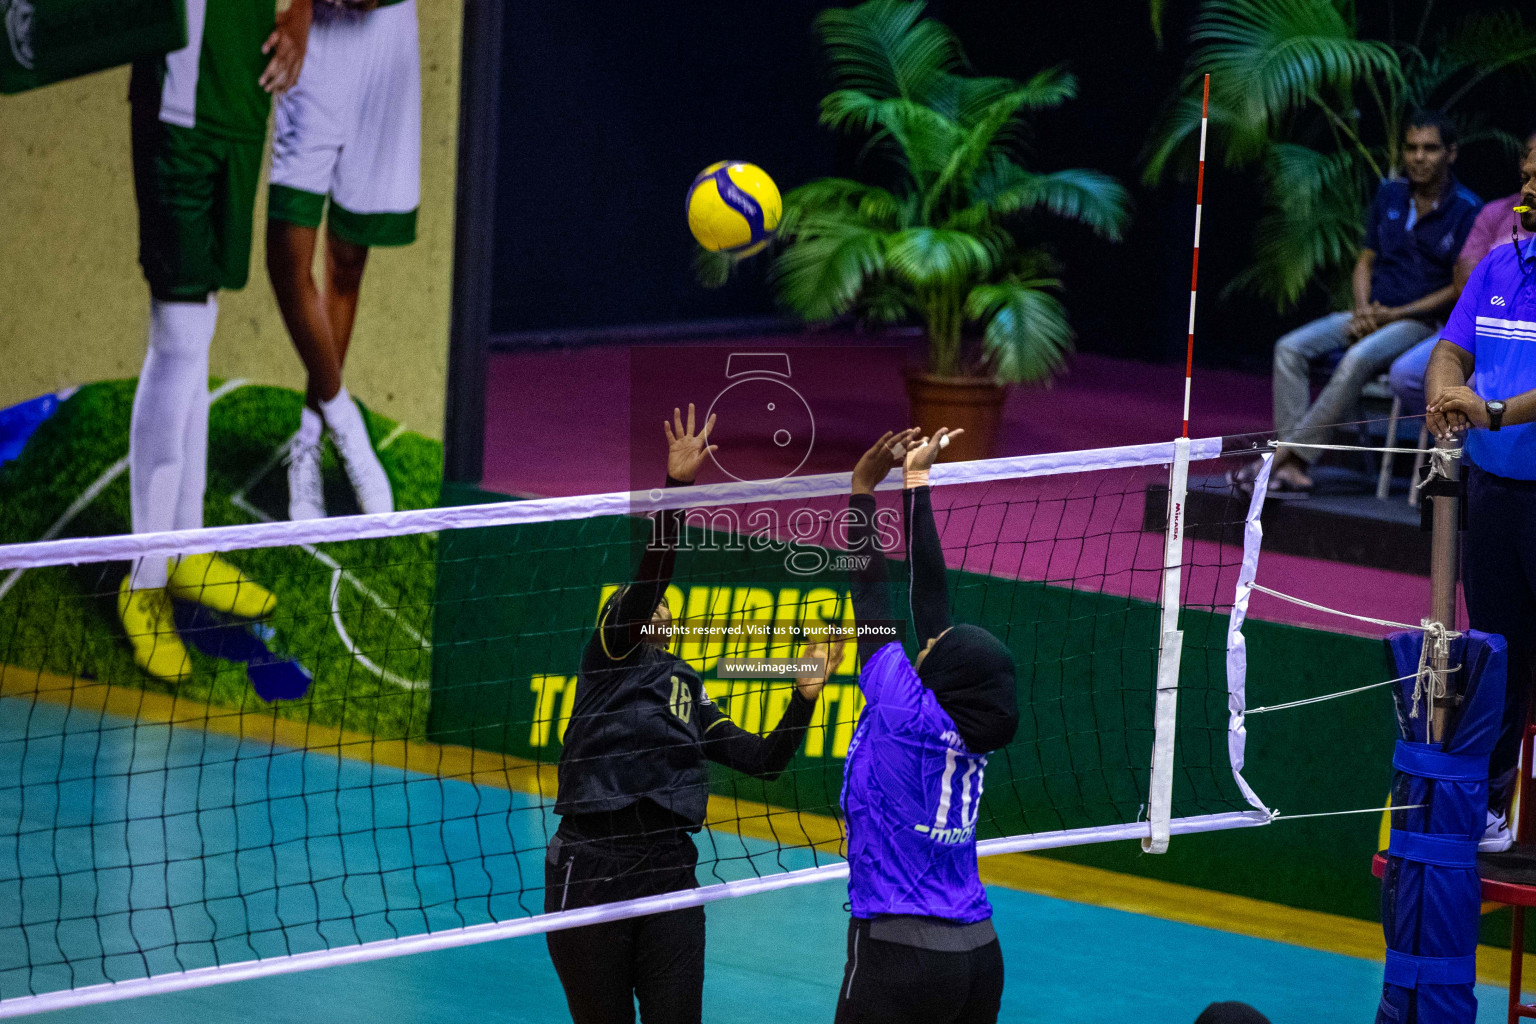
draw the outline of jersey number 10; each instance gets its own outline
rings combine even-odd
[[[983,784],[983,775],[986,759],[979,755],[961,755],[951,748],[945,751],[946,761],[940,787],[940,797],[932,828],[935,832],[951,828],[966,828],[974,826],[979,816],[979,807]],[[960,821],[953,827],[948,823],[953,804],[958,804]],[[957,767],[962,760],[966,765],[957,783],[955,779]]]

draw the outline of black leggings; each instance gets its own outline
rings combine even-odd
[[[934,951],[873,939],[869,935],[869,920],[852,919],[848,930],[848,956],[835,1019],[836,1024],[996,1024],[1004,985],[1004,967],[1000,944],[996,940],[969,952]]]
[[[700,1024],[702,1013],[706,916],[701,906],[675,911],[546,933],[550,956],[564,989],[574,1024],[633,1024],[637,998],[642,1024]],[[546,859],[545,912],[550,913],[696,887],[697,848],[685,832],[655,842],[642,839],[586,839],[562,826],[552,841]]]

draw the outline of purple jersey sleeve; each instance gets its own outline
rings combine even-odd
[[[1452,312],[1441,332],[1440,337],[1455,344],[1476,357],[1476,311],[1483,300],[1489,262],[1485,260],[1478,264],[1460,295]]]
[[[859,676],[859,684],[868,706],[886,704],[911,704],[916,700],[921,684],[900,643],[894,641],[881,648],[863,667]]]

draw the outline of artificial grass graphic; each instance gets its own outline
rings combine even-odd
[[[431,670],[431,628],[437,536],[422,534],[373,540],[230,552],[225,557],[278,596],[277,610],[264,624],[227,623],[262,640],[275,654],[294,660],[314,677],[304,697],[271,705],[282,715],[390,738],[423,735]],[[195,674],[175,687],[151,678],[134,665],[116,613],[116,591],[129,565],[119,562],[0,573],[0,665],[42,669],[60,675],[178,694],[202,702],[248,711],[267,706],[254,692],[244,664],[209,655],[189,642]],[[129,484],[125,461],[135,381],[99,382],[80,388],[33,436],[18,459],[0,468],[0,542],[122,533],[129,530]],[[286,518],[287,490],[281,452],[298,423],[303,396],[287,389],[217,380],[211,409],[205,523],[211,526]],[[371,438],[391,479],[397,510],[433,507],[439,500],[442,446],[363,408]],[[327,507],[333,516],[358,512],[333,451],[327,446],[323,464]]]

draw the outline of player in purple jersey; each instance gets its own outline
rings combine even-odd
[[[849,550],[871,556],[852,579],[852,598],[859,627],[891,620],[886,566],[876,539],[874,488],[905,452],[903,503],[912,625],[922,648],[910,662],[900,642],[881,643],[860,631],[861,686],[867,702],[848,752],[841,800],[847,826],[851,913],[847,961],[836,1014],[837,1023],[991,1024],[997,1020],[1003,986],[1003,959],[977,866],[975,838],[987,754],[1011,741],[1018,723],[1014,660],[1006,646],[980,626],[950,624],[944,558],[930,502],[928,474],[948,433],[941,427],[930,440],[911,430],[883,435],[854,468],[850,501]]]

